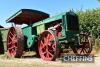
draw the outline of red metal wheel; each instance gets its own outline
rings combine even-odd
[[[11,27],[8,32],[7,39],[7,56],[10,57],[20,57],[22,55],[23,49],[23,38],[24,40],[21,29],[19,28],[17,28]]]
[[[88,35],[84,34],[81,34],[80,37],[80,44],[81,44],[80,48],[77,49],[77,53],[80,54],[90,54],[92,50],[92,44],[90,38],[89,39]]]
[[[46,30],[48,31],[44,31],[40,36],[38,44],[38,48],[40,56],[43,60],[52,61],[50,60],[55,60],[57,56],[57,40],[54,32],[50,30]]]

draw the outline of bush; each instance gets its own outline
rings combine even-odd
[[[93,38],[92,43],[97,52],[97,50],[100,50],[99,47],[100,49],[100,7],[99,9],[95,9],[83,11],[77,11],[77,14],[79,18],[80,28],[81,31],[88,32],[89,34],[92,38],[92,40]]]
[[[96,38],[100,38],[100,9],[94,9],[90,10],[82,11],[77,11],[78,17],[79,15],[79,20],[81,32],[82,31],[90,33],[88,34]]]

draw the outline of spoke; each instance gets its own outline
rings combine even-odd
[[[47,38],[45,45],[48,46],[50,42],[49,42]]]
[[[49,32],[46,38],[46,44],[50,44],[50,35]]]
[[[11,36],[15,35],[10,31]]]
[[[53,54],[48,51],[48,53],[52,58],[53,56]]]
[[[55,44],[54,45],[53,43],[52,48],[55,49]]]
[[[86,54],[87,53],[86,49],[83,49],[84,53]]]
[[[16,46],[12,46],[14,47],[7,48],[10,50],[16,48]]]
[[[50,34],[48,32],[47,39],[51,38],[50,37]]]
[[[46,51],[46,47],[47,46],[40,48],[45,51]]]
[[[87,53],[87,51],[88,50],[84,49],[84,52]]]
[[[17,35],[15,33],[13,36],[13,40],[17,40]]]
[[[41,48],[41,50],[46,48],[46,44],[45,46],[41,40],[40,50]]]
[[[9,36],[9,37],[11,40],[13,39]]]
[[[12,49],[12,52],[16,51],[14,50],[16,49]]]
[[[13,57],[15,53],[15,49],[12,49],[11,54]]]
[[[44,45],[42,41],[41,40],[41,44]]]
[[[42,55],[46,54],[46,51],[45,51],[41,53],[44,54]]]
[[[14,43],[17,43],[17,40],[14,40]]]
[[[42,45],[43,44],[45,43],[45,38],[41,38]]]
[[[49,41],[54,40],[53,36],[50,34],[49,33],[48,38]]]
[[[79,49],[80,54],[87,54],[89,52],[90,48],[89,44],[87,43],[82,44],[85,46],[81,46],[83,47]]]
[[[87,48],[83,49],[87,52],[85,53],[88,53],[89,49],[90,48]]]
[[[46,38],[44,38],[41,40],[43,45],[46,45]]]
[[[41,45],[40,48],[41,50],[45,48]]]
[[[90,48],[89,44],[86,43],[84,50],[87,54],[88,52],[90,49]]]
[[[84,51],[82,47],[80,53],[80,55],[83,51],[84,54]]]
[[[12,34],[12,32],[10,32],[11,36],[9,35],[10,40],[14,42],[17,42],[16,38],[17,39],[15,34]],[[12,37],[11,36],[12,36]]]
[[[47,45],[43,43],[43,42],[42,40],[41,43],[43,47],[43,48]]]
[[[50,49],[49,48],[49,52],[54,52],[54,50]]]
[[[49,43],[49,38],[48,40],[49,35],[48,34],[45,40],[45,45],[48,45]]]
[[[17,39],[17,35],[15,33],[13,36],[13,39]]]
[[[46,56],[48,59],[49,57],[49,53],[47,51]]]
[[[7,44],[12,44],[12,41],[11,41]]]
[[[17,38],[13,37],[13,43],[17,43]]]

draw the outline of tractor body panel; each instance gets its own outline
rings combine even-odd
[[[48,28],[47,24],[52,24],[54,21],[62,19],[62,15],[65,13],[62,14],[49,18],[35,23],[27,26],[23,28],[22,29],[24,36],[25,40],[24,44],[25,43],[29,49],[33,44],[34,46],[34,43],[38,40],[35,40],[37,37],[38,36],[44,31],[48,29],[49,27]],[[36,45],[36,44],[35,43],[35,45]]]
[[[28,48],[30,48],[33,42],[32,37],[32,27],[28,26],[22,29],[24,36],[25,42],[24,42]]]
[[[8,30],[7,28],[0,28],[0,53],[3,53],[7,51],[7,44],[6,46],[7,42],[7,38]]]
[[[61,42],[67,42],[75,40],[75,42],[78,42],[78,37],[76,36],[79,32],[79,28],[78,30],[79,27],[77,15],[73,12],[65,12],[55,16],[48,18],[46,18],[50,16],[48,14],[36,11],[35,10],[33,14],[31,11],[31,13],[27,11],[21,10],[23,11],[20,11],[13,16],[8,19],[7,22],[14,22],[16,24],[22,24],[24,23],[29,25],[23,28],[22,29],[24,36],[25,42],[24,42],[27,48],[29,48],[33,45],[38,45],[33,43],[38,42],[37,40],[40,35],[43,31],[48,30],[48,29],[53,27],[57,25],[57,24],[61,24],[62,30],[60,31],[61,35],[62,36],[58,37],[58,40]],[[26,20],[27,18],[26,17],[30,18],[28,17],[31,17],[31,19]],[[34,19],[39,19],[36,21],[34,21]],[[41,15],[43,15],[41,16],[45,18],[42,18],[41,18],[40,14]],[[24,16],[25,16],[26,16],[25,18]],[[38,16],[39,18],[37,18]]]

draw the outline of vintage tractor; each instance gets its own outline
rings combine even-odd
[[[7,53],[8,57],[21,57],[23,53],[23,51],[26,51],[28,49],[35,49],[37,53],[42,59],[50,61],[55,59],[60,56],[60,54],[65,52],[66,53],[73,51],[76,54],[90,54],[92,50],[92,46],[89,39],[88,35],[85,33],[81,33],[80,35],[79,24],[78,17],[75,13],[71,11],[63,13],[60,14],[52,17],[49,17],[49,14],[40,11],[29,9],[22,9],[8,19],[7,22],[14,24],[11,28],[10,27],[8,32],[7,39]],[[21,25],[22,24],[26,24],[28,25],[22,28],[19,28],[15,25],[17,24]]]

